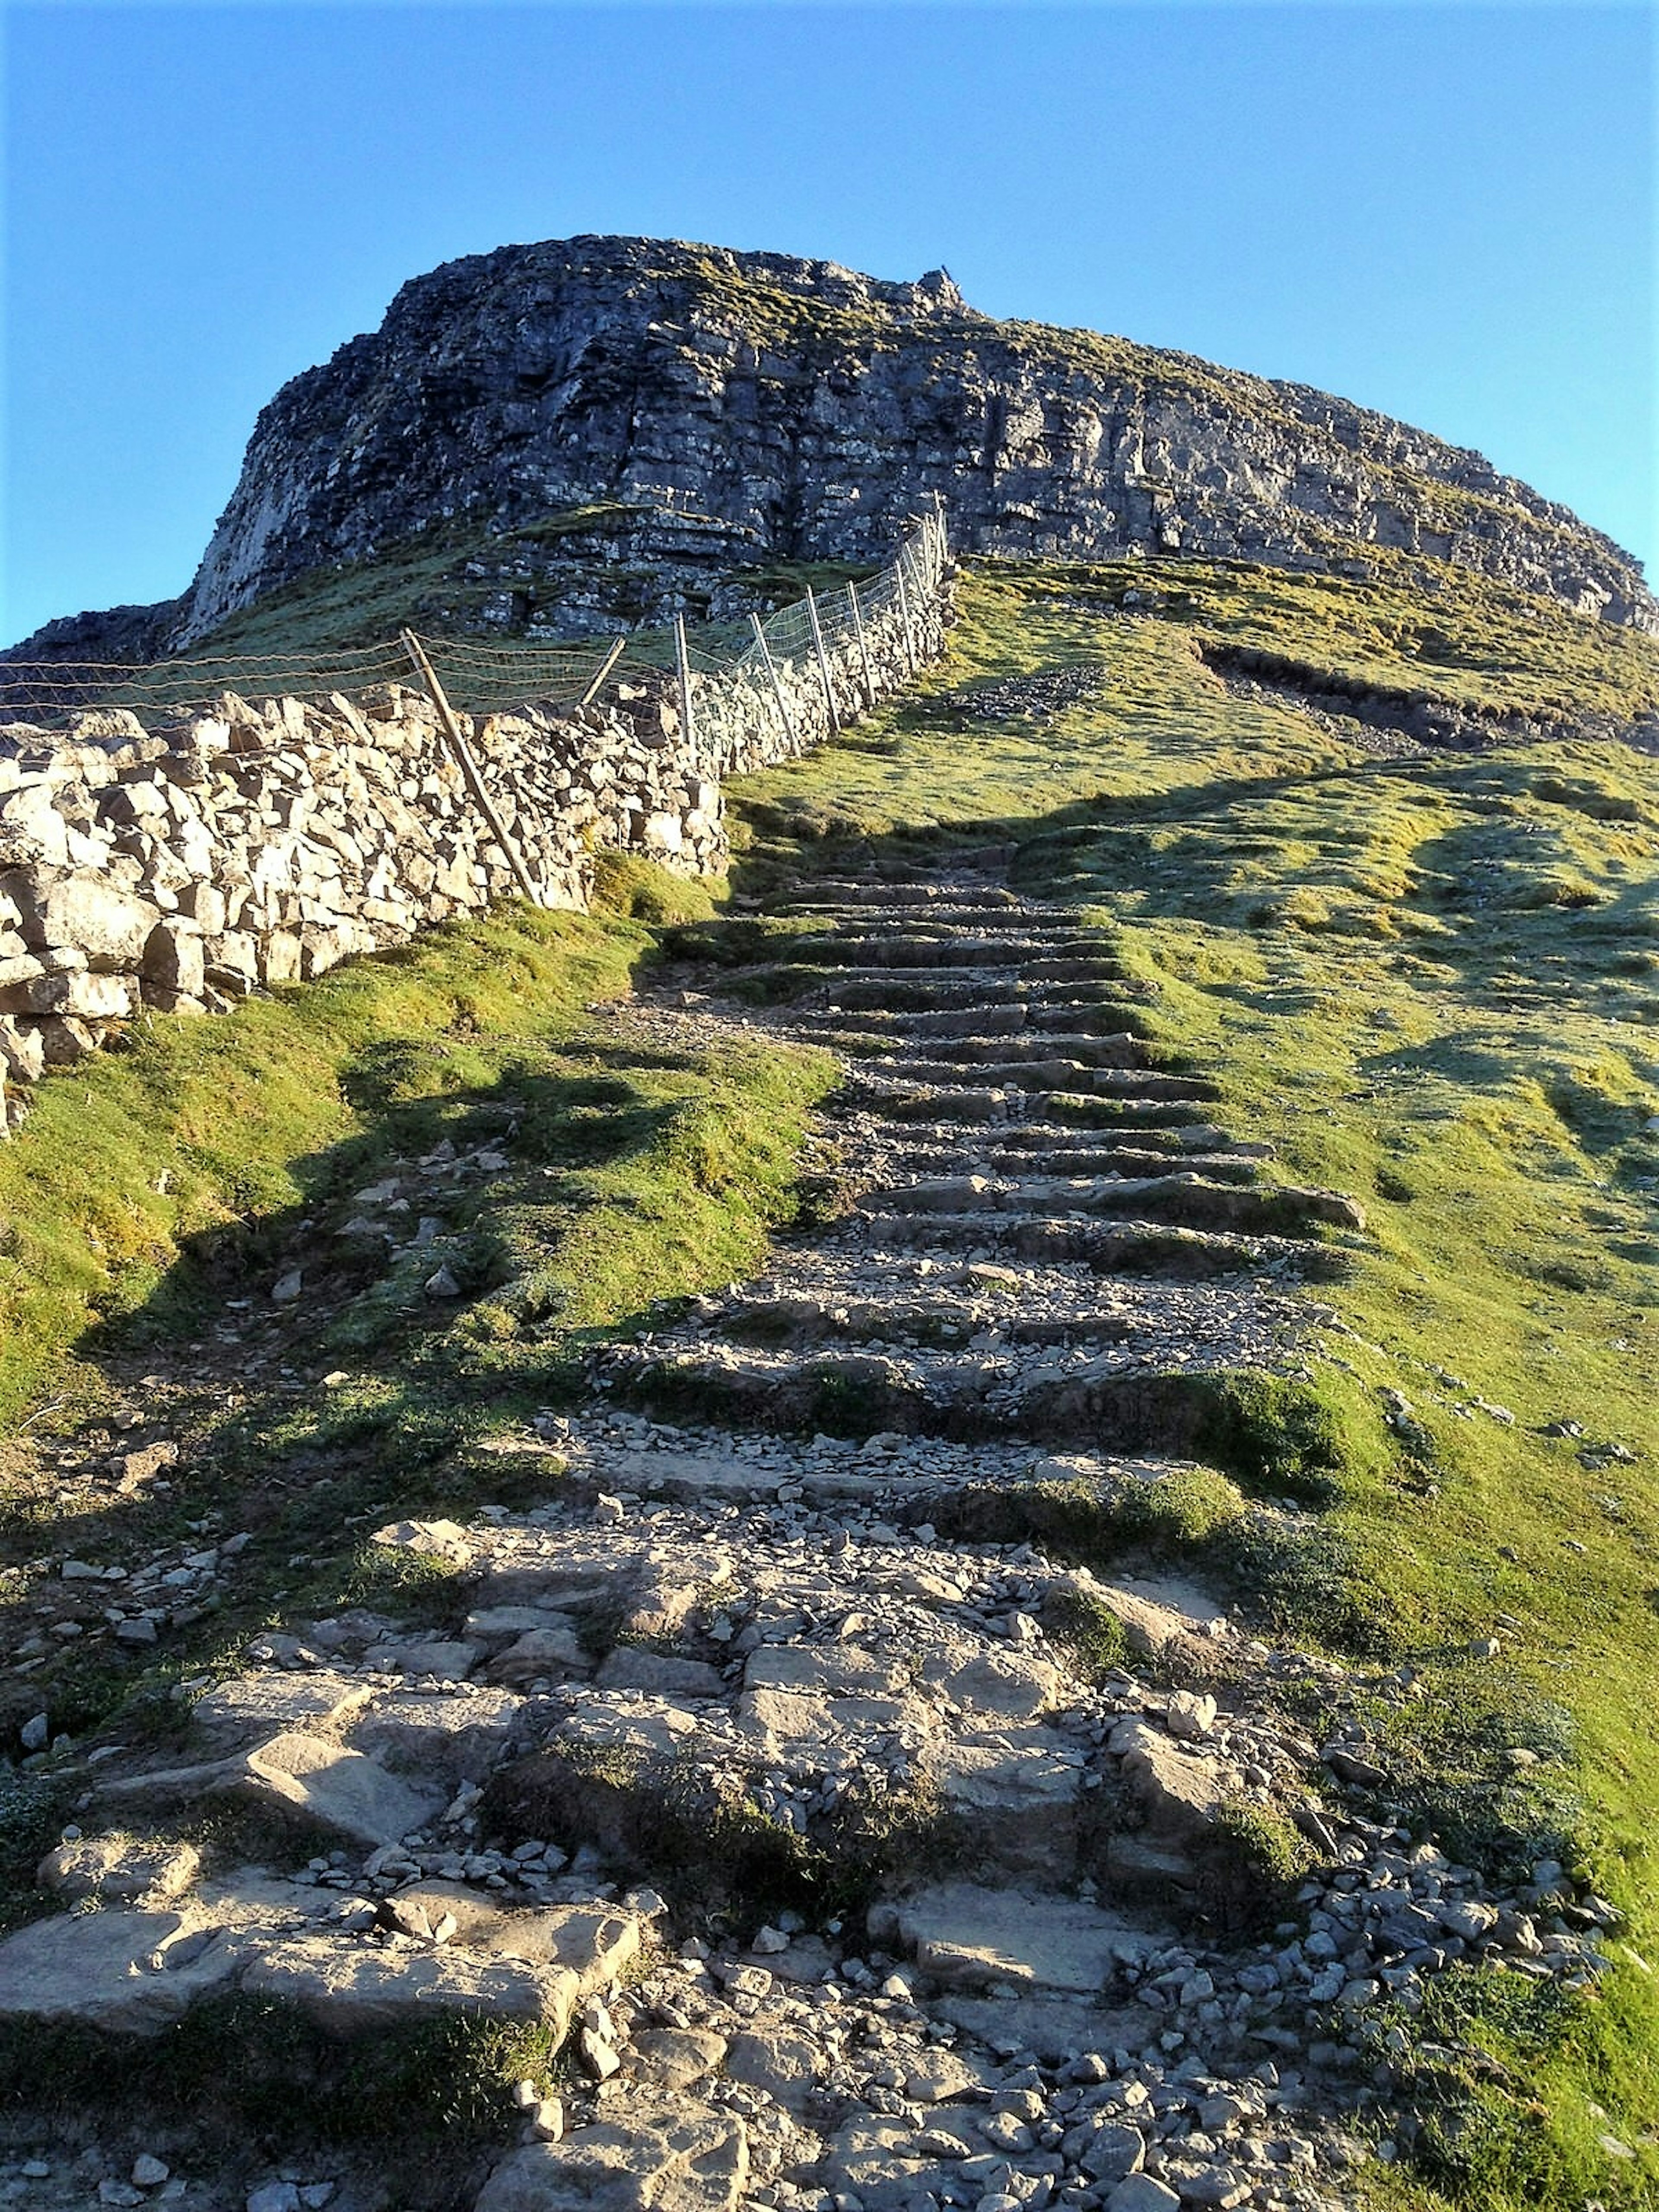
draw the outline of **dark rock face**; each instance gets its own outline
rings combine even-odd
[[[922,503],[942,497],[958,549],[1081,558],[1176,551],[1339,569],[1382,545],[1450,562],[1615,623],[1659,628],[1637,564],[1609,540],[1473,453],[1326,394],[1091,333],[997,321],[969,309],[942,270],[913,283],[879,283],[825,263],[653,240],[584,238],[501,250],[450,264],[403,287],[380,328],[287,385],[259,416],[239,482],[169,635],[185,647],[276,586],[329,565],[373,561],[420,532],[469,531],[486,538],[560,518],[541,565],[649,571],[654,562],[716,573],[781,559],[878,558]],[[507,590],[486,620],[521,627],[526,611]],[[587,546],[580,509],[608,509],[608,537]]]

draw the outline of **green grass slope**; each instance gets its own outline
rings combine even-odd
[[[1197,648],[1208,637],[1238,641],[1357,679],[1492,705],[1633,715],[1659,695],[1659,651],[1650,642],[1448,574],[1429,597],[1406,574],[1355,582],[1173,562],[1146,570],[985,568],[969,577],[950,663],[872,729],[741,788],[754,883],[821,864],[850,840],[894,851],[966,832],[1009,837],[1025,889],[1077,902],[1157,993],[1155,1031],[1219,1077],[1240,1132],[1272,1139],[1290,1174],[1362,1196],[1374,1243],[1349,1281],[1317,1291],[1327,1316],[1310,1376],[1339,1420],[1347,1453],[1317,1571],[1293,1559],[1255,1596],[1269,1626],[1418,1673],[1415,1698],[1365,1709],[1395,1768],[1397,1802],[1478,1859],[1514,1866],[1559,1851],[1584,1864],[1631,1917],[1619,1967],[1596,2000],[1565,2008],[1510,1976],[1451,1980],[1421,2086],[1422,2138],[1404,2197],[1492,2207],[1651,2204],[1659,2183],[1659,1863],[1653,1832],[1659,1765],[1651,1716],[1659,1645],[1659,778],[1653,758],[1607,740],[1382,757],[1353,730],[1215,675]],[[1097,669],[1097,692],[1045,708],[1042,684],[1057,671]],[[1118,612],[1126,589],[1157,612]],[[1026,707],[1007,678],[1039,679]]]
[[[1347,1279],[1322,1285],[1305,1377],[1340,1451],[1318,1547],[1253,1563],[1245,1599],[1274,1633],[1352,1655],[1351,1708],[1384,1742],[1400,1813],[1499,1869],[1565,1854],[1624,1909],[1616,1969],[1594,1998],[1565,2001],[1511,1974],[1449,1976],[1418,2028],[1417,2136],[1391,2186],[1403,2205],[1639,2209],[1659,2195],[1659,1757],[1650,1713],[1659,1669],[1659,775],[1652,758],[1606,738],[1437,753],[1396,747],[1208,665],[1205,643],[1241,643],[1358,682],[1487,706],[1631,720],[1659,700],[1659,647],[1455,574],[1386,561],[1352,581],[1176,562],[1104,568],[982,566],[966,575],[950,659],[880,716],[806,761],[738,787],[739,890],[988,835],[1012,844],[1017,882],[1076,905],[1153,991],[1148,1030],[1215,1073],[1240,1133],[1271,1138],[1290,1174],[1362,1197],[1371,1241]],[[256,1626],[370,1599],[443,1616],[442,1590],[391,1589],[367,1534],[384,1517],[526,1497],[557,1473],[527,1425],[573,1386],[582,1346],[672,1297],[744,1273],[797,1205],[811,1111],[833,1078],[823,1056],[611,1012],[668,925],[708,915],[705,895],[620,864],[593,918],[502,912],[206,1023],[151,1022],[125,1050],[47,1083],[18,1142],[0,1151],[0,1621],[53,1555],[117,1560],[214,1522],[251,1534],[234,1596],[162,1657],[49,1655],[28,1692],[76,1732],[118,1712],[124,1741],[176,1726],[175,1683],[227,1663]],[[506,1147],[509,1167],[468,1185],[430,1255],[354,1273],[334,1243],[361,1188],[444,1145]],[[113,1493],[98,1474],[154,1364],[183,1451],[171,1492]],[[46,1769],[0,1801],[0,1871],[23,1912],[31,1867],[64,1811]],[[191,1349],[253,1316],[245,1372],[190,1375]],[[272,1312],[271,1284],[297,1263],[325,1288],[313,1309]],[[434,1311],[420,1283],[441,1258],[468,1296]],[[485,2105],[500,2102],[501,2055],[477,2057]]]

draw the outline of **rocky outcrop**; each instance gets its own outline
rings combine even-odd
[[[721,576],[781,560],[884,559],[903,520],[936,495],[945,502],[953,543],[966,550],[1080,559],[1178,552],[1341,570],[1375,547],[1401,549],[1477,572],[1610,621],[1653,629],[1659,617],[1633,559],[1574,516],[1470,453],[1328,394],[1089,332],[1000,321],[969,308],[943,271],[909,283],[879,283],[827,263],[656,240],[585,237],[461,258],[404,286],[381,326],[285,386],[258,417],[235,492],[178,608],[155,611],[172,648],[187,647],[274,589],[343,565],[453,553],[440,610],[453,625],[562,631],[704,598]],[[18,651],[65,657],[64,643],[43,631]],[[84,654],[94,633],[85,618],[66,633]]]

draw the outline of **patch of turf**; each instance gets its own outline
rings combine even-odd
[[[237,1534],[242,1540],[222,1594],[149,1651],[115,1645],[94,1606],[82,1639],[46,1645],[32,1675],[12,1685],[0,1721],[15,1727],[39,1709],[77,1737],[119,1712],[122,1729],[177,1724],[179,1686],[232,1663],[253,1631],[354,1604],[442,1616],[446,1577],[388,1557],[371,1539],[386,1520],[525,1503],[557,1489],[564,1472],[531,1424],[577,1381],[584,1345],[630,1326],[653,1307],[746,1272],[795,1205],[796,1169],[811,1109],[835,1075],[827,1056],[754,1041],[740,1050],[684,1021],[662,1028],[629,1010],[631,984],[653,940],[639,921],[505,909],[209,1021],[147,1023],[125,1049],[42,1085],[18,1140],[0,1152],[0,1404],[12,1432],[0,1440],[0,1626],[14,1644],[32,1631],[31,1585],[60,1556],[115,1564]],[[385,1234],[361,1234],[364,1190],[418,1193],[438,1232],[396,1257]],[[124,1487],[110,1475],[128,1447],[161,1435],[179,1452],[162,1482]],[[708,909],[706,893],[629,871],[627,896],[680,920]],[[27,1899],[34,1829],[24,1820],[3,1875]],[[409,1202],[377,1220],[412,1240],[419,1220]],[[441,1263],[462,1294],[439,1300],[425,1286]],[[274,1301],[273,1287],[297,1273],[303,1295]]]
[[[946,843],[1012,845],[1017,887],[1074,903],[1142,996],[1157,1036],[1222,1085],[1214,1119],[1273,1145],[1285,1177],[1360,1195],[1370,1220],[1342,1279],[1322,1285],[1296,1410],[1328,1465],[1334,1499],[1316,1520],[1274,1531],[1240,1520],[1201,1539],[1273,1634],[1410,1660],[1428,1713],[1466,1717],[1401,1744],[1414,1817],[1445,1821],[1485,1856],[1562,1842],[1630,1914],[1633,1951],[1659,1950],[1658,1757],[1650,1710],[1659,1666],[1659,1054],[1652,1044],[1659,1004],[1659,799],[1652,758],[1610,738],[1380,754],[1364,730],[1218,676],[1198,647],[1218,637],[1383,686],[1525,714],[1631,719],[1659,699],[1656,642],[1430,564],[1379,556],[1368,578],[1311,577],[1180,560],[1115,569],[985,564],[969,572],[949,659],[875,724],[890,746],[833,747],[737,791],[746,890],[852,864],[895,871]],[[1504,2151],[1466,2165],[1465,2195],[1497,2212],[1535,2201],[1634,2204],[1659,2186],[1659,2147],[1641,2131],[1659,2107],[1659,1978],[1620,1959],[1596,1998],[1579,2001],[1504,2107]],[[1028,1527],[1079,1557],[1121,1541],[1101,1501],[1067,1490],[1022,1504]],[[1553,1710],[1570,1717],[1565,1756],[1524,1789],[1499,1775],[1498,1735]],[[1070,706],[990,714],[980,702],[986,683],[1091,665],[1103,681]],[[1596,2148],[1587,2100],[1638,2152],[1629,2170]],[[1469,1705],[1471,1664],[1504,1692]],[[1530,2197],[1523,2177],[1547,2172],[1557,2194]]]

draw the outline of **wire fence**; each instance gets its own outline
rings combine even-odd
[[[149,723],[214,711],[228,692],[252,705],[283,697],[319,705],[336,697],[355,702],[386,686],[422,681],[401,636],[370,646],[326,652],[181,657],[149,663],[0,660],[0,737],[9,725],[54,730],[88,710],[124,710]],[[765,690],[770,680],[767,662],[794,662],[823,651],[860,651],[860,621],[876,622],[918,605],[936,584],[945,557],[943,517],[935,513],[915,526],[890,568],[777,609],[758,620],[707,626],[685,635],[686,663],[702,676],[742,677]],[[589,643],[501,637],[418,638],[452,704],[465,713],[483,714],[532,703],[565,708],[592,696],[608,682],[671,676],[677,666],[675,629],[653,627]]]

